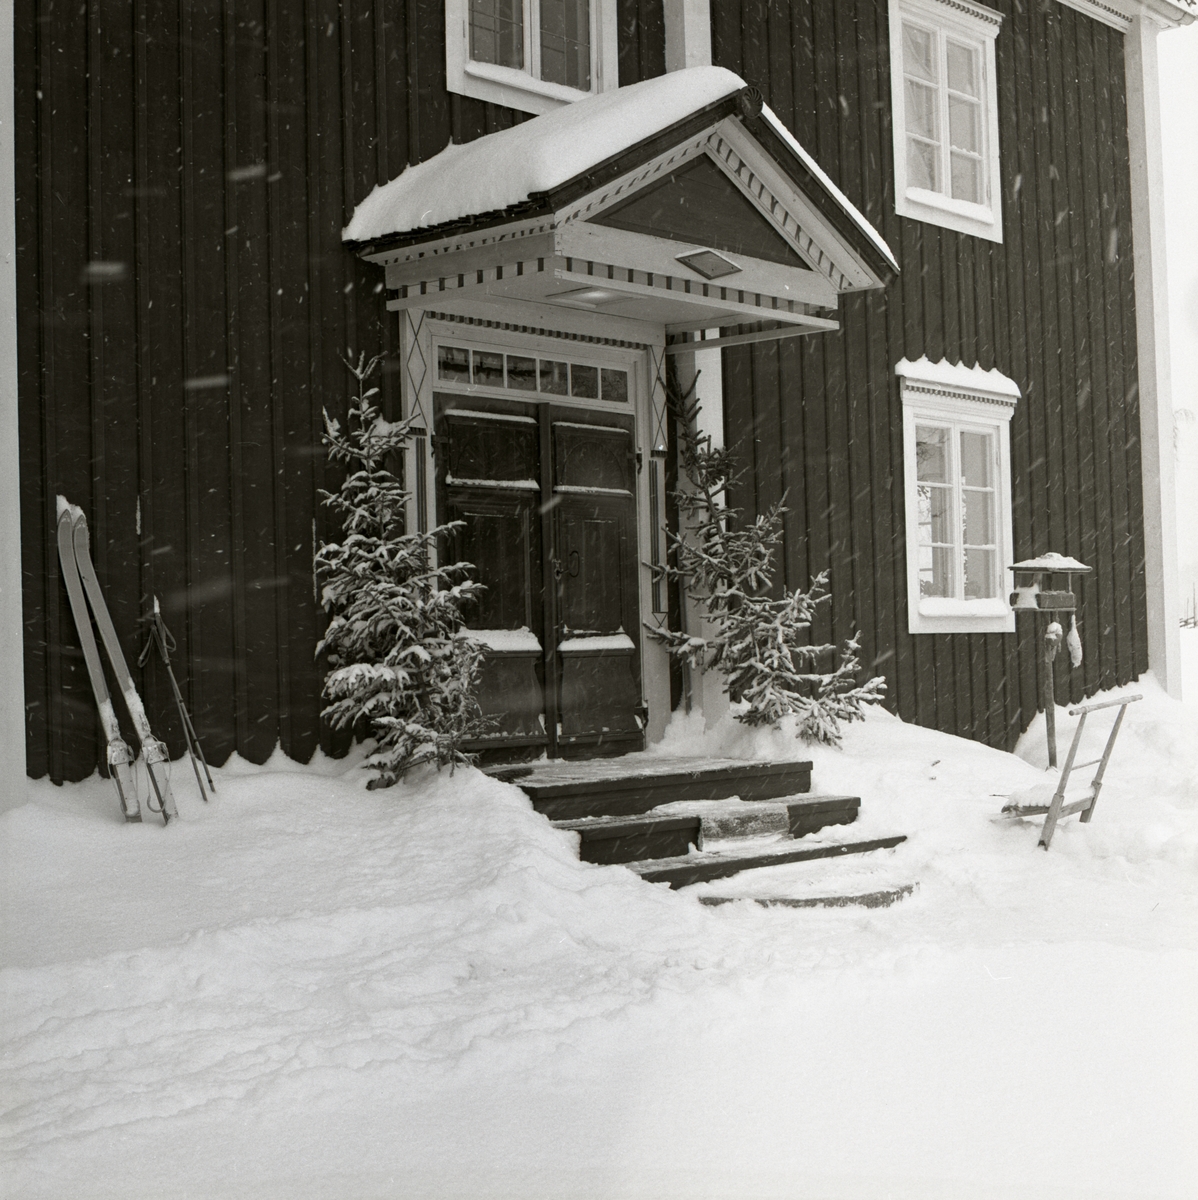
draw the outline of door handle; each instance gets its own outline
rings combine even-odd
[[[557,556],[551,556],[551,560],[555,580],[560,582],[567,574],[572,578],[577,578],[580,571],[580,556],[578,550],[571,550],[567,556],[567,560],[565,566]]]

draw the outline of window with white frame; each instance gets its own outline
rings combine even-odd
[[[897,213],[992,240],[1002,241],[995,45],[1003,15],[971,0],[890,0],[891,71]]]
[[[565,103],[618,86],[615,0],[446,0],[446,57],[448,86],[450,91],[529,112],[542,114]]]
[[[921,359],[914,363],[904,360],[898,364],[903,410],[909,632],[1013,632],[1015,618],[1008,604],[1007,568],[1012,559],[1009,424],[1020,393],[1014,381],[996,371]]]

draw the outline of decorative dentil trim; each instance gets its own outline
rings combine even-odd
[[[992,9],[979,4],[972,3],[968,0],[931,0],[931,2],[960,12],[981,21],[990,23],[997,27],[1001,27],[1004,18],[1003,14]]]
[[[979,392],[966,392],[951,390],[940,385],[916,383],[904,378],[903,383],[904,400],[908,394],[933,397],[945,400],[969,402],[980,402],[996,406],[1000,409],[1008,409],[1013,412],[1017,403],[1017,398],[1004,395],[990,394]]]

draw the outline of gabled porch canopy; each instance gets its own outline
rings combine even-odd
[[[681,71],[584,100],[464,145],[454,145],[376,189],[358,207],[343,235],[346,246],[385,267],[389,309],[415,308],[583,332],[591,322],[626,340],[683,343],[692,331],[739,327],[720,344],[836,329],[839,294],[883,286],[899,269],[885,242],[743,80],[722,68],[704,67]]]

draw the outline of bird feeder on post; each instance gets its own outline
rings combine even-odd
[[[1055,695],[1053,663],[1063,639],[1069,645],[1072,663],[1075,667],[1081,664],[1081,644],[1076,625],[1076,596],[1073,590],[1073,576],[1091,573],[1092,568],[1074,559],[1051,551],[1035,558],[1014,564],[1009,569],[1015,573],[1015,589],[1010,596],[1010,604],[1016,614],[1043,613],[1046,618],[1042,649],[1044,669],[1041,687],[1041,701],[1045,713],[1049,766],[1055,768],[1057,764],[1055,720]],[[1066,635],[1056,614],[1071,614],[1070,632]],[[1063,590],[1060,583],[1061,575],[1065,580]]]

